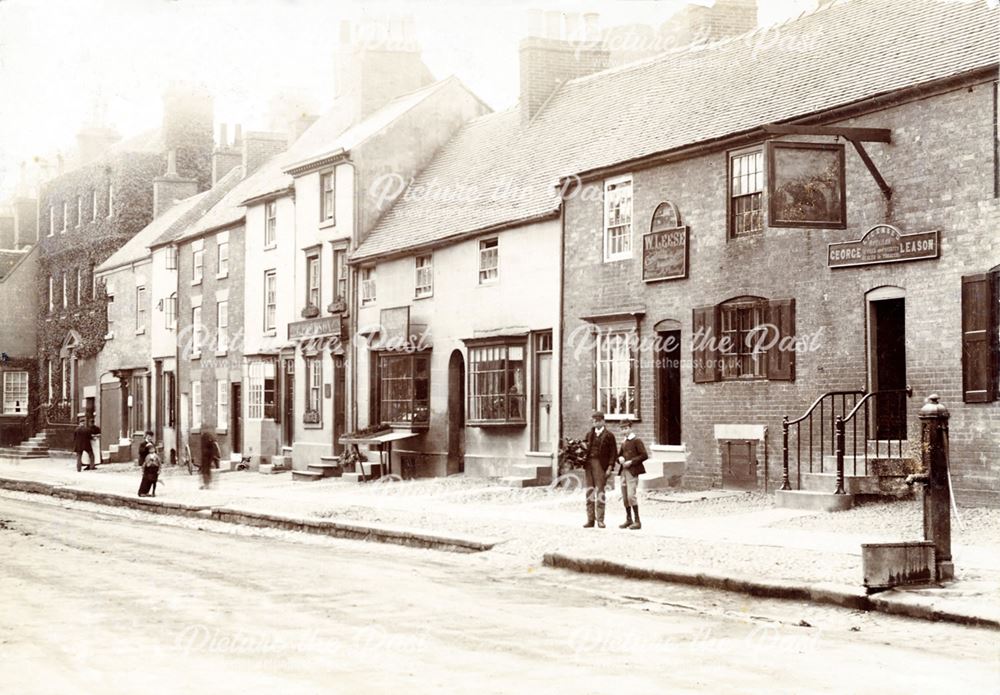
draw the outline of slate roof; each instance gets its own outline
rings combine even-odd
[[[199,201],[186,212],[150,243],[148,247],[153,248],[196,235],[195,228],[201,228],[206,218],[216,218],[222,214],[228,212],[228,205],[225,210],[216,210],[221,207],[220,203],[226,199],[243,179],[243,166],[236,166],[227,174],[220,179],[209,189],[200,195]]]
[[[457,81],[457,77],[448,77],[418,90],[396,98],[357,123],[351,122],[354,110],[346,98],[338,98],[330,110],[309,127],[292,145],[287,151],[277,156],[253,175],[254,182],[242,189],[243,201],[249,200],[287,189],[293,185],[293,177],[284,171],[299,164],[344,150],[348,151],[380,132],[400,117],[449,83]]]
[[[150,247],[155,241],[175,228],[176,224],[181,221],[185,214],[195,208],[197,204],[205,199],[209,192],[205,191],[177,202],[170,208],[154,219],[114,253],[97,268],[95,272],[99,273],[104,272],[141,260],[150,256]]]
[[[767,123],[786,121],[915,85],[997,65],[1000,36],[1000,12],[984,3],[931,0],[836,0],[797,20],[703,47],[661,56],[566,82],[530,124],[522,125],[517,109],[484,116],[468,123],[441,151],[385,216],[351,258],[357,260],[381,256],[493,227],[556,214],[558,201],[554,187],[558,178],[747,131]]]

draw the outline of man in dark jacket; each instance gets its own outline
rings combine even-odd
[[[588,528],[595,527],[604,528],[605,490],[608,476],[614,463],[617,450],[615,438],[605,426],[604,413],[597,410],[592,416],[593,426],[584,439],[587,462],[585,467],[586,485],[587,522],[583,527]]]
[[[637,486],[639,475],[645,472],[644,461],[648,459],[648,454],[643,442],[632,432],[630,420],[623,420],[621,424],[621,433],[623,437],[618,459],[620,467],[622,497],[626,512],[626,521],[619,527],[634,530],[641,529],[638,506],[637,491]]]
[[[83,453],[87,453],[89,457],[88,469],[94,469],[96,465],[95,458],[92,447],[92,437],[100,433],[100,428],[96,427],[88,417],[85,422],[83,414],[79,418],[79,423],[74,432],[74,451],[76,454],[76,468],[79,473],[82,469],[82,457]]]

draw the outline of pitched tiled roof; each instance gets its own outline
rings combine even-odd
[[[492,227],[555,213],[558,201],[554,187],[558,178],[743,132],[767,123],[786,121],[908,87],[997,64],[1000,35],[1000,12],[986,3],[931,0],[838,0],[794,21],[698,49],[669,54],[567,82],[530,124],[522,124],[517,110],[484,116],[467,124],[443,149],[353,255],[355,259],[374,257]]]
[[[443,87],[458,78],[449,77],[416,91],[398,97],[359,122],[352,122],[354,111],[353,104],[349,99],[338,98],[331,109],[308,128],[292,145],[289,149],[270,162],[271,166],[264,168],[254,176],[255,182],[244,189],[244,201],[281,191],[292,186],[293,177],[284,171],[301,163],[343,150],[350,150],[381,131],[401,116]]]
[[[224,176],[210,189],[202,194],[199,200],[158,237],[149,244],[150,248],[167,244],[185,238],[196,235],[195,229],[202,227],[206,218],[217,219],[224,214],[234,214],[230,211],[231,205],[221,205],[243,179],[243,166],[236,166]]]
[[[191,210],[208,195],[207,191],[179,201],[155,218],[99,266],[95,269],[98,273],[107,271],[145,258],[150,255],[149,248],[156,240],[173,229],[186,213]]]

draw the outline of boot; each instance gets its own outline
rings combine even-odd
[[[632,508],[634,515],[635,522],[628,527],[631,530],[641,530],[641,522],[640,522],[638,505],[633,505]]]
[[[619,525],[619,528],[624,529],[630,528],[633,522],[632,516],[632,512],[631,508],[626,503],[625,507],[626,513],[626,518],[625,522]]]
[[[595,526],[595,516],[594,501],[589,495],[586,502],[587,522],[582,526],[585,528],[591,528]]]

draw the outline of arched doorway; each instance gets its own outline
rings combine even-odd
[[[655,349],[656,399],[656,440],[658,444],[677,445],[682,444],[681,431],[681,388],[680,355],[681,322],[671,319],[665,319],[655,324],[654,329],[656,334]]]
[[[76,413],[80,412],[78,379],[77,372],[77,358],[76,351],[82,340],[80,334],[74,330],[70,330],[62,342],[59,353],[61,381],[60,390],[62,399],[68,404],[68,423],[76,423]]]
[[[907,385],[905,332],[905,292],[902,288],[893,286],[882,286],[866,293],[869,378],[870,391],[877,394],[874,398],[874,429],[875,439],[882,440],[906,439],[906,391]]]
[[[448,454],[447,471],[448,475],[464,472],[465,420],[465,372],[464,357],[460,350],[455,349],[451,354],[448,369]]]

